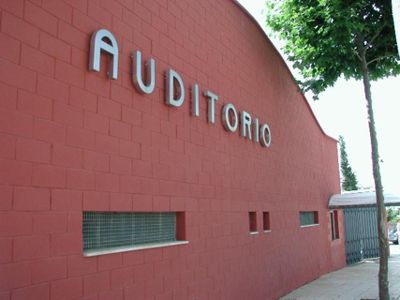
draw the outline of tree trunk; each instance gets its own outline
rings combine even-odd
[[[379,241],[380,262],[379,267],[379,300],[389,300],[390,298],[389,290],[388,271],[389,246],[388,244],[386,224],[386,211],[384,203],[383,186],[382,186],[379,162],[378,144],[377,139],[374,117],[372,104],[372,100],[368,70],[365,54],[365,51],[361,56],[361,60],[363,75],[363,80],[365,97],[367,101],[367,106],[369,121],[369,126],[371,145],[371,151],[373,167],[373,173],[375,185],[377,208],[378,237]]]

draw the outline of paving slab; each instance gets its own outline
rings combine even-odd
[[[333,299],[354,300],[366,300],[379,299],[378,283],[379,259],[373,259],[346,267],[337,271],[324,275],[317,279],[295,290],[281,298],[281,300],[329,300]],[[394,244],[391,248],[391,256],[389,260],[389,288],[392,300],[400,300],[400,246]]]

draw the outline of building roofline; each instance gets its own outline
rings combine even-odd
[[[353,191],[351,192],[344,192],[341,194],[335,194],[330,197],[328,207],[331,208],[339,208],[362,207],[376,207],[376,195],[375,191]],[[395,194],[385,193],[384,196],[384,206],[400,206],[400,195]]]
[[[295,78],[292,73],[286,62],[283,58],[278,50],[272,42],[262,27],[258,22],[244,6],[237,0],[233,0],[233,4],[234,2],[240,10],[245,13],[246,16],[249,17],[250,21],[253,22],[264,37],[267,42],[272,45],[273,49],[281,60],[291,77],[293,81],[298,88],[299,92],[301,95],[317,125],[320,129],[323,134],[328,138],[338,143],[338,139],[333,137],[325,132],[320,123],[307,99],[301,91],[301,90],[297,83]]]

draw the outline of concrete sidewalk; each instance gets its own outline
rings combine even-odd
[[[361,263],[346,267],[342,269],[322,276],[316,280],[307,284],[285,296],[280,300],[309,300],[313,299],[317,300],[344,299],[342,300],[378,299],[378,278],[379,260],[370,260]],[[391,250],[392,255],[389,261],[389,288],[392,299],[400,300],[400,254],[396,248],[400,246],[396,246],[395,252]]]

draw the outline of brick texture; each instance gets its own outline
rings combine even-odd
[[[264,34],[235,1],[99,0],[0,0],[0,238],[0,299],[55,299],[275,299],[304,283],[344,265],[344,231],[341,223],[341,239],[331,243],[329,236],[329,216],[326,207],[329,195],[340,192],[336,142],[324,134],[282,59]],[[83,211],[176,211],[185,224],[177,229],[190,243],[186,245],[89,257],[83,257],[82,224]],[[267,149],[254,142],[224,130],[221,121],[221,107],[228,102],[269,124],[272,132],[272,146]],[[106,74],[108,59],[102,54],[100,73],[88,71],[90,35],[102,27],[114,33],[119,45],[119,80],[110,80]],[[132,83],[132,53],[141,49],[144,60],[156,59],[156,88],[151,95],[140,95]],[[186,98],[183,107],[173,109],[165,105],[165,73],[171,67],[183,77]],[[320,226],[299,229],[298,214],[300,210],[319,211]],[[207,99],[202,95],[207,89],[220,96],[216,106],[216,124],[207,123]],[[200,88],[200,117],[190,115],[190,90],[196,82]],[[248,211],[256,211],[258,235],[249,235]],[[269,212],[271,232],[263,233],[262,212]]]

